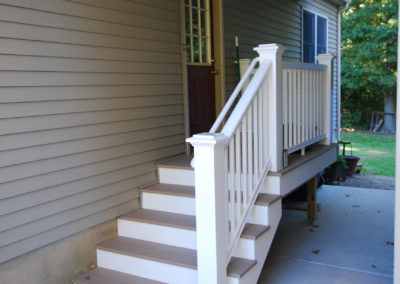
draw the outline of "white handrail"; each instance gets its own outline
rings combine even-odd
[[[224,107],[216,120],[212,126],[209,132],[210,133],[215,133],[224,119],[226,115],[232,106],[233,104],[247,80],[251,74],[251,73],[255,66],[259,61],[259,57],[257,57],[252,60],[247,70],[234,90],[229,99],[226,103]]]
[[[255,74],[222,130],[220,134],[229,139],[226,161],[228,162],[228,187],[230,197],[228,203],[230,226],[227,248],[227,261],[229,261],[238,242],[247,220],[254,205],[256,199],[271,165],[267,139],[268,134],[267,115],[268,97],[267,84],[271,84],[268,72],[271,66],[271,60],[264,60],[258,69]]]
[[[242,99],[239,101],[222,130],[221,133],[228,137],[232,137],[233,134],[243,117],[250,104],[254,98],[257,93],[258,89],[265,79],[266,74],[272,62],[266,62],[261,66],[260,66],[250,82],[242,96]],[[248,71],[250,70],[250,65]]]
[[[255,68],[256,64],[260,61],[259,57],[255,57],[251,62],[243,76],[234,90],[214,123],[211,128],[209,132],[210,133],[216,133],[216,132],[225,118],[230,109],[240,93],[241,90],[246,83]],[[193,157],[191,161],[191,167],[195,169],[195,158]],[[244,96],[249,85],[248,85],[243,95]]]
[[[254,206],[257,197],[263,188],[269,170],[273,167],[279,168],[279,161],[275,156],[282,151],[280,140],[281,134],[276,125],[282,126],[280,119],[282,106],[280,100],[276,99],[280,93],[281,71],[281,59],[284,48],[275,44],[266,44],[255,48],[261,57],[253,60],[209,133],[197,134],[185,140],[193,145],[196,159],[195,179],[198,277],[199,283],[208,283],[212,284],[227,283],[226,268],[239,241],[241,234]],[[234,104],[244,84],[248,82],[248,78],[258,62],[259,66],[236,105]],[[216,132],[229,113],[227,120],[220,133]]]

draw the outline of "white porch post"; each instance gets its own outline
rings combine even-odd
[[[228,138],[221,134],[201,133],[185,140],[193,145],[195,158],[195,184],[196,206],[197,255],[198,283],[221,284],[227,283],[227,265],[228,221],[227,204],[228,200],[227,181],[227,166],[226,155]]]
[[[269,132],[267,137],[268,141],[269,149],[268,153],[270,153],[272,165],[271,166],[271,171],[279,171],[282,167],[283,136],[282,104],[282,55],[285,50],[283,46],[276,44],[263,44],[253,49],[259,53],[260,61],[260,65],[266,60],[271,61],[270,71],[268,75],[268,82],[272,82],[267,86],[268,98],[268,113],[266,114]]]
[[[324,130],[326,137],[321,143],[325,145],[330,145],[331,141],[331,121],[332,117],[331,108],[331,89],[332,63],[333,55],[329,54],[321,54],[316,57],[319,64],[326,65],[327,67],[325,74],[325,80],[324,78],[325,85],[324,94],[324,98],[323,102],[324,102],[323,108],[324,122]]]

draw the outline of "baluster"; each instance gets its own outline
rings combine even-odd
[[[258,176],[259,171],[258,162],[258,157],[259,153],[258,148],[258,113],[257,102],[257,98],[256,96],[253,102],[253,110],[254,130],[254,157],[253,155],[254,163],[254,168],[255,180],[258,180],[259,174]],[[252,190],[253,192],[253,187]]]
[[[293,112],[292,117],[293,121],[292,126],[293,130],[292,135],[293,140],[292,145],[295,146],[296,146],[297,143],[296,138],[296,125],[297,107],[297,100],[296,95],[297,97],[296,90],[296,71],[294,68],[292,71],[292,87],[293,103],[292,107],[293,106],[292,110]]]
[[[292,96],[292,72],[290,69],[289,74],[289,80],[288,78],[289,84],[289,92],[288,96],[289,106],[289,117],[288,121],[289,125],[289,129],[288,142],[289,148],[293,146],[292,140],[293,122],[293,118],[292,120],[293,115]]]
[[[229,209],[230,215],[230,235],[232,236],[235,231],[236,226],[235,217],[236,219],[235,206],[235,192],[234,163],[234,139],[231,139],[230,143],[229,144],[229,165],[230,185],[231,185],[229,191],[230,189]]]
[[[243,190],[242,192],[243,196],[243,202],[245,205],[245,207],[247,207],[248,193],[248,174],[247,170],[248,158],[247,151],[248,143],[247,145],[248,139],[248,135],[249,135],[247,127],[247,113],[246,113],[243,118],[241,126],[242,126],[242,130],[241,128],[242,134],[242,160]]]
[[[253,168],[254,170],[253,164],[253,160],[254,140],[253,115],[253,111],[252,106],[250,106],[248,112],[247,116],[248,130],[248,164],[249,180],[249,184],[248,189],[251,194],[253,187],[253,181],[254,175]]]
[[[236,187],[235,189],[236,193],[236,203],[238,223],[240,222],[241,218],[242,207],[241,196],[241,155],[240,151],[241,145],[240,129],[241,127],[239,126],[235,132],[235,138],[234,136],[235,144],[235,151],[236,171],[235,175]]]
[[[263,129],[262,127],[263,133],[263,166],[264,168],[266,164],[268,159],[268,146],[269,148],[268,141],[269,141],[268,136],[268,128],[267,130],[268,124],[268,115],[267,117],[268,109],[268,91],[267,84],[265,81],[262,86],[263,94],[262,96],[263,100],[263,112],[262,110],[263,118],[262,120],[263,124]]]
[[[306,69],[304,73],[305,75],[305,129],[305,139],[308,140],[309,138],[309,71],[307,70]]]
[[[314,138],[315,136],[315,126],[316,126],[315,122],[316,116],[315,112],[316,106],[316,84],[315,71],[312,71],[312,107],[312,134],[311,138]]]
[[[323,72],[319,71],[320,77],[320,114],[320,131],[319,135],[322,135],[324,132],[324,115],[323,111],[324,101],[324,81]]]

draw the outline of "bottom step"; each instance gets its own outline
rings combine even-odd
[[[163,284],[163,282],[160,282],[130,275],[128,274],[119,272],[112,270],[100,268],[96,268],[88,272],[73,280],[73,283],[78,284]]]
[[[195,283],[197,280],[197,254],[195,250],[188,249],[146,241],[123,237],[116,237],[97,246],[98,263],[100,267],[117,270],[121,272],[137,275],[148,278],[154,278],[164,282],[161,278],[157,278],[155,272],[160,273],[164,270],[164,279],[168,279],[167,282],[182,283]],[[257,263],[257,261],[248,259],[232,257],[227,269],[227,273],[230,278],[235,278],[239,279]],[[170,267],[175,273],[166,273],[170,270],[166,266]]]

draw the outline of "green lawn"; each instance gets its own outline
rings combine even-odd
[[[352,133],[348,132],[341,132],[341,141],[352,141],[353,155],[361,158],[360,162],[363,166],[362,173],[388,176],[395,176],[395,135],[374,135],[364,132],[356,132]],[[346,145],[346,155],[350,155],[350,146]]]

